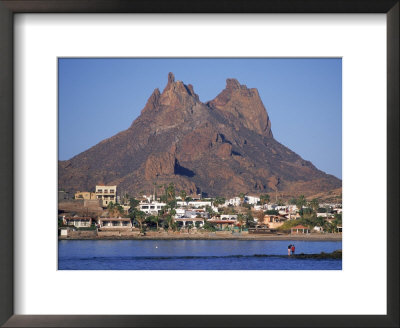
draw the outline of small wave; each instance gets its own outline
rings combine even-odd
[[[283,255],[264,254],[242,255],[233,255],[211,256],[129,256],[107,257],[93,257],[71,258],[66,257],[61,260],[69,260],[92,261],[129,261],[154,260],[158,261],[169,260],[193,260],[226,259],[239,259],[262,258],[276,258],[299,259],[340,259],[338,258],[333,258],[329,257],[321,256],[321,254],[302,254],[291,255],[293,256]]]

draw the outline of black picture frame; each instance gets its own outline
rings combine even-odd
[[[179,0],[58,0],[29,0],[25,1],[13,0],[0,0],[0,174],[0,206],[1,210],[0,223],[0,324],[6,327],[137,327],[164,326],[187,327],[209,326],[254,327],[399,327],[399,212],[398,208],[399,192],[399,43],[399,0],[216,0],[191,1]],[[233,316],[180,315],[176,316],[106,315],[14,315],[13,225],[14,187],[14,156],[13,69],[13,16],[17,13],[385,13],[387,17],[387,244],[387,315],[370,315],[366,316],[354,315],[297,315],[283,316],[279,315]]]

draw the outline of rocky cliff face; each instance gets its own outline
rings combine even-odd
[[[234,196],[241,192],[262,193],[276,191],[298,194],[313,194],[342,186],[340,180],[319,170],[273,138],[269,117],[256,89],[249,89],[234,79],[228,79],[225,89],[214,99],[206,103],[201,103],[192,86],[176,80],[170,72],[167,84],[162,93],[157,89],[152,93],[140,115],[127,130],[101,142],[93,147],[69,160],[59,162],[59,187],[70,191],[81,190],[92,190],[97,183],[116,184],[121,189],[134,195],[143,192],[152,192],[156,188],[170,182],[174,183],[177,190],[184,190],[189,194],[202,192],[211,196]]]

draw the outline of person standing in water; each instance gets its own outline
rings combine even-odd
[[[291,243],[288,247],[288,256],[292,255],[291,254],[291,250],[292,246]]]
[[[295,246],[293,245],[291,245],[291,252],[294,256],[295,252]]]

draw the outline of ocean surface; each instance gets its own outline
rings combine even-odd
[[[287,247],[290,243],[296,246],[296,254],[318,254],[322,252],[328,253],[342,248],[342,241],[271,241],[216,240],[60,240],[58,246],[58,270],[65,270],[342,270],[342,260],[332,259],[295,259],[287,256]]]

